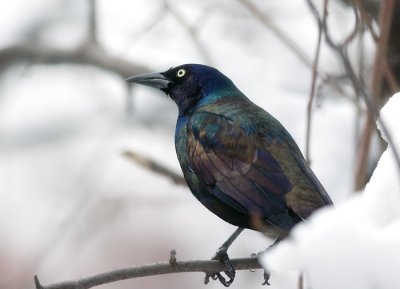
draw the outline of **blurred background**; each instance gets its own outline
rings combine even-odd
[[[3,4],[0,17],[0,289],[34,288],[33,277],[37,273],[43,285],[77,278],[117,268],[168,261],[170,249],[177,249],[177,260],[208,259],[235,229],[209,212],[194,198],[186,187],[175,183],[169,174],[160,174],[137,160],[151,159],[155,164],[181,175],[174,148],[174,132],[177,110],[174,103],[162,93],[144,87],[128,86],[123,78],[140,73],[163,70],[185,63],[202,63],[216,67],[232,79],[247,96],[279,119],[292,135],[311,163],[312,168],[336,203],[344,202],[349,195],[363,188],[384,147],[376,130],[373,115],[398,88],[400,69],[400,18],[400,0],[373,1],[305,0],[301,1],[155,0],[108,1],[98,0],[14,0]],[[102,286],[108,288],[204,288],[202,273],[185,273],[128,280]],[[272,242],[259,233],[246,230],[230,249],[230,257],[245,257],[265,249]],[[261,270],[254,272],[239,271],[232,288],[260,288],[263,279]],[[269,288],[297,288],[296,273],[279,272],[271,276]],[[206,288],[222,288],[218,282],[211,282]]]

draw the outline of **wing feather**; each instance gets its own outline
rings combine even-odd
[[[260,136],[249,133],[226,118],[210,113],[199,113],[195,118],[194,116],[188,126],[188,153],[190,166],[197,176],[201,176],[210,193],[214,195],[225,203],[238,210],[249,214],[258,214],[265,218],[275,215],[286,215],[287,209],[284,196],[292,189],[290,181],[281,168],[279,164],[266,148],[267,144]]]

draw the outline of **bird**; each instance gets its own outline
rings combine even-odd
[[[176,152],[184,177],[191,192],[206,208],[225,221],[238,227],[232,235],[218,249],[213,259],[218,260],[226,266],[227,281],[220,273],[207,274],[204,282],[208,283],[210,277],[217,279],[228,288],[235,278],[235,272],[227,253],[228,248],[244,229],[258,230],[276,238],[277,242],[287,237],[290,231],[296,224],[305,220],[315,211],[322,207],[332,205],[332,200],[306,161],[294,139],[281,123],[264,109],[254,103],[236,87],[232,80],[215,68],[200,64],[183,64],[161,72],[140,74],[127,78],[127,82],[153,87],[161,90],[175,102],[178,108],[178,115],[175,132],[175,144]],[[268,284],[269,275],[265,273],[265,280],[264,284]]]

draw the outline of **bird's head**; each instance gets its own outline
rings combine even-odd
[[[160,89],[172,98],[178,106],[180,114],[189,113],[200,101],[217,99],[225,95],[234,93],[239,94],[239,92],[230,79],[213,67],[197,64],[184,64],[170,69],[164,72],[154,73],[148,73],[134,76],[127,79],[127,81],[144,85]]]

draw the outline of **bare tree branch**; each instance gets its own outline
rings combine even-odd
[[[312,69],[313,67],[313,62],[301,48],[287,35],[278,27],[263,13],[259,9],[251,0],[239,0],[264,26],[271,30],[291,51],[293,51],[306,66]],[[317,69],[317,75],[319,76],[323,83],[328,84],[336,90],[338,94],[347,98],[350,98],[345,90],[339,85],[331,80],[337,78],[327,74]]]
[[[96,1],[98,0],[88,0],[89,9],[88,26],[88,38],[87,40],[92,43],[97,43],[97,5]]]
[[[311,88],[307,108],[307,114],[306,137],[306,153],[305,151],[306,159],[310,165],[311,162],[310,157],[310,147],[311,129],[312,107],[313,102],[315,95],[316,82],[317,78],[318,66],[320,51],[321,47],[321,43],[324,26],[326,25],[327,9],[328,0],[324,0],[323,7],[323,14],[321,23],[318,23],[318,29],[319,31],[318,35],[317,46],[314,60],[313,64]],[[306,2],[310,4],[310,0]]]
[[[313,13],[316,19],[324,29],[324,34],[326,42],[333,51],[337,53],[346,73],[348,79],[352,85],[357,96],[361,96],[367,108],[367,115],[371,122],[375,125],[376,121],[380,126],[382,131],[387,137],[387,141],[393,150],[394,158],[400,173],[400,156],[396,148],[397,148],[386,125],[382,119],[377,117],[378,113],[378,108],[375,103],[372,102],[374,96],[376,97],[365,85],[363,81],[360,80],[354,70],[347,53],[347,48],[351,41],[354,39],[357,32],[362,23],[359,18],[358,11],[356,5],[352,6],[353,8],[356,19],[356,24],[354,29],[344,41],[344,42],[338,44],[334,42],[329,32],[327,25],[322,26],[322,20],[316,12],[315,14],[316,9],[312,1],[307,0],[311,10]],[[393,2],[393,0],[385,0],[389,2]]]
[[[113,55],[101,47],[97,40],[97,0],[88,0],[88,7],[87,36],[80,45],[75,48],[65,49],[53,47],[49,45],[41,44],[35,41],[30,41],[7,47],[0,49],[0,71],[6,69],[7,67],[19,62],[37,63],[44,64],[66,64],[90,65],[113,72],[125,78],[131,75],[150,71],[147,67],[132,63],[122,58]]]
[[[85,65],[91,65],[114,72],[124,78],[134,74],[149,72],[148,68],[140,65],[134,64],[124,59],[114,56],[110,54],[99,46],[87,44],[75,49],[66,49],[54,48],[47,46],[29,43],[17,45],[8,47],[0,50],[0,71],[15,63],[22,62],[49,64],[56,64],[65,63]]]
[[[266,26],[284,43],[293,51],[306,66],[311,67],[313,65],[311,60],[301,48],[291,39],[278,27],[263,13],[261,11],[251,0],[239,0],[250,12]]]
[[[210,273],[221,272],[227,269],[225,267],[221,262],[213,260],[195,260],[193,261],[176,261],[172,264],[169,262],[165,262],[148,265],[119,269],[90,276],[81,278],[77,280],[66,281],[48,285],[41,285],[37,276],[34,277],[36,289],[86,289],[105,284],[127,279],[165,274],[191,272],[199,272]],[[262,268],[256,257],[249,257],[247,258],[239,258],[230,260],[235,270],[245,270],[260,269]]]
[[[299,277],[298,284],[298,288],[300,289],[304,289],[304,272],[301,272]]]
[[[396,78],[392,69],[387,60],[386,58],[385,61],[383,63],[383,72],[384,76],[386,79],[391,90],[391,91],[396,92],[400,91],[400,84]]]
[[[190,26],[192,25],[188,24],[184,17],[177,11],[169,1],[165,0],[164,2],[166,8],[175,18],[186,30],[188,34],[197,48],[200,54],[203,58],[206,63],[211,64],[213,63],[211,57],[206,48],[201,42],[199,39],[198,35],[199,31],[196,25]],[[205,20],[203,19],[199,19],[203,21]]]
[[[132,151],[125,151],[124,154],[127,157],[131,160],[150,170],[168,178],[172,180],[175,184],[187,186],[185,179],[181,175],[174,172],[168,168],[151,159]]]
[[[355,173],[354,186],[356,190],[362,189],[365,185],[367,176],[368,166],[367,166],[371,140],[375,130],[375,122],[377,111],[381,106],[382,95],[382,85],[384,77],[386,59],[390,30],[392,21],[394,2],[393,0],[387,0],[382,2],[380,21],[380,34],[377,40],[377,47],[375,56],[374,69],[372,77],[371,93],[373,97],[369,97],[367,103],[368,110],[373,112],[368,113],[361,140],[360,139],[361,148],[358,152]],[[397,160],[400,170],[400,160],[396,150],[394,148],[395,158],[397,153]],[[382,129],[386,131],[386,126],[380,121]],[[390,133],[387,138],[391,140]]]
[[[165,6],[165,3],[163,2],[153,15],[148,17],[146,24],[141,28],[139,33],[137,33],[134,35],[128,35],[125,47],[122,51],[126,51],[129,52],[138,41],[163,21],[167,13],[167,10]]]

